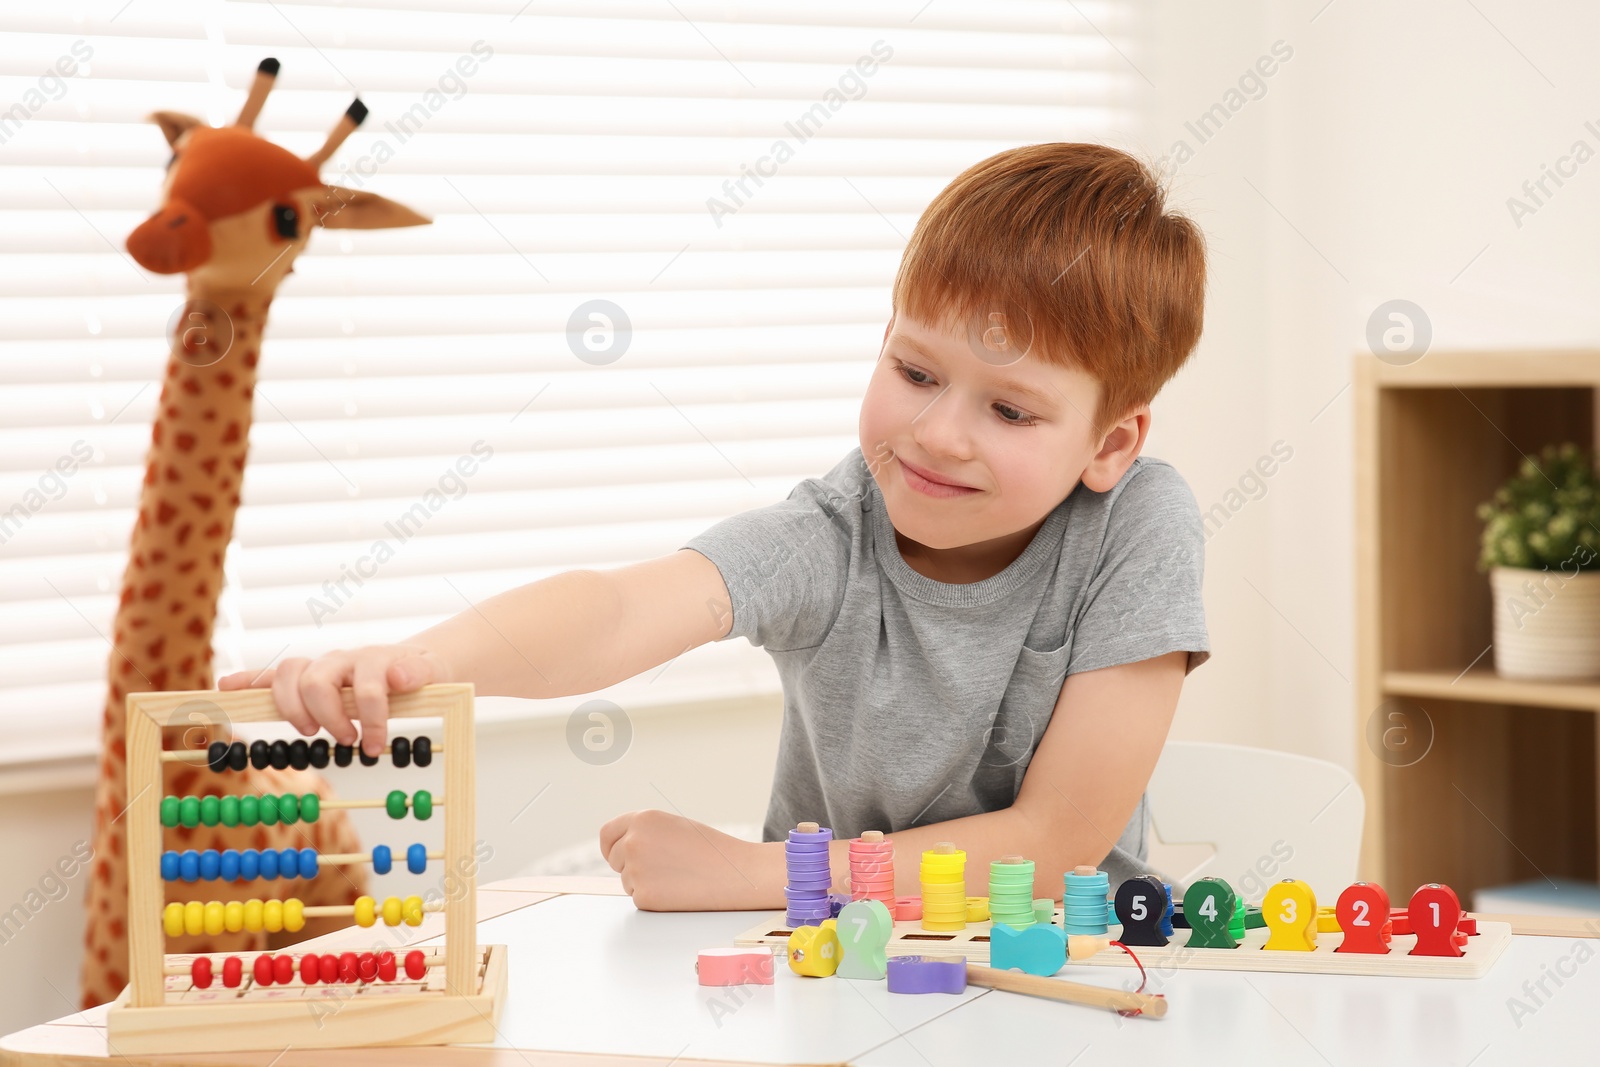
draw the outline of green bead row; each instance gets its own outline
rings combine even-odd
[[[418,820],[426,820],[431,817],[433,806],[433,798],[428,790],[417,790],[411,797],[409,806]],[[386,795],[386,809],[389,816],[394,819],[405,819],[408,810],[407,795],[403,790],[394,790]]]
[[[167,796],[161,801],[160,816],[162,825],[168,827],[225,826],[229,827],[305,823],[316,822],[320,814],[320,796],[314,792],[301,795],[287,794],[240,795]]]

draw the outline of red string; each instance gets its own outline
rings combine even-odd
[[[1114,940],[1109,942],[1109,945],[1123,950],[1130,956],[1138,967],[1141,975],[1141,981],[1139,987],[1133,992],[1140,993],[1144,991],[1148,978],[1142,963],[1131,948],[1119,941]],[[1142,1009],[1116,1009],[1118,1014],[1128,1017],[1134,1017],[1142,1014]],[[1151,995],[1164,998],[1164,994],[1157,993]]]

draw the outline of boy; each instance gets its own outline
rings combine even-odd
[[[744,636],[773,655],[784,683],[785,717],[763,843],[741,841],[671,812],[623,814],[601,828],[600,848],[642,910],[782,908],[785,832],[803,819],[832,826],[835,885],[845,884],[847,839],[873,828],[895,834],[898,894],[917,893],[917,854],[941,840],[959,842],[980,882],[991,860],[1017,853],[1036,860],[1036,897],[1061,897],[1062,873],[1079,864],[1099,864],[1115,884],[1146,869],[1145,787],[1163,745],[1186,673],[1209,656],[1200,595],[1202,526],[1192,494],[1170,465],[1139,457],[1150,425],[1149,400],[1187,358],[1202,332],[1204,239],[1189,219],[1166,212],[1157,182],[1133,157],[1100,145],[1055,143],[1007,150],[966,170],[937,197],[919,221],[893,286],[893,315],[862,403],[859,447],[824,477],[801,482],[786,501],[725,519],[668,556],[607,572],[571,571],[499,595],[402,643],[285,661],[259,677],[244,671],[220,680],[223,689],[270,684],[281,713],[307,735],[324,726],[342,744],[357,738],[336,691],[350,685],[369,752],[385,745],[386,694],[441,681],[472,681],[480,695],[559,696],[594,692],[709,641]]]

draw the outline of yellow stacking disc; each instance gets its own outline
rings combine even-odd
[[[244,930],[251,932],[259,932],[262,928],[262,901],[258,898],[252,898],[245,901],[243,918]]]
[[[374,898],[365,895],[357,898],[354,904],[354,917],[357,924],[362,927],[372,927],[376,920],[375,910],[376,906]]]
[[[263,920],[265,929],[269,932],[280,932],[283,928],[283,906],[281,900],[271,899],[263,902]]]
[[[416,926],[420,925],[423,919],[423,902],[421,896],[409,896],[404,899],[403,906],[403,915],[406,925]]]
[[[170,937],[178,937],[184,933],[184,923],[185,905],[179,902],[171,902],[164,907],[163,914],[163,925],[165,934]]]
[[[224,917],[225,911],[223,903],[219,901],[212,901],[205,904],[204,909],[204,927],[206,935],[215,936],[221,934],[225,926]]]
[[[227,902],[224,906],[224,925],[227,932],[236,933],[244,930],[244,902],[235,900]]]
[[[304,907],[304,902],[298,898],[290,898],[284,902],[283,919],[283,927],[290,932],[298,932],[305,926]]]
[[[184,919],[184,925],[185,933],[192,935],[198,935],[204,932],[204,903],[199,901],[190,901],[185,904]]]
[[[388,926],[393,927],[401,925],[402,921],[402,902],[400,898],[391,896],[385,899],[382,911],[384,923]]]
[[[976,923],[990,920],[989,903],[988,897],[968,897],[966,903],[966,923]]]

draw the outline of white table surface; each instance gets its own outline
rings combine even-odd
[[[878,1067],[938,1067],[995,1063],[1086,1065],[1112,1062],[1183,1063],[1354,1065],[1592,1063],[1600,1059],[1600,941],[1518,935],[1487,977],[1475,980],[1370,977],[1186,970],[1153,975],[1147,991],[1165,993],[1172,1007],[1164,1020],[1127,1019],[1111,1012],[971,987],[965,995],[889,995],[885,983],[798,977],[778,960],[775,985],[736,987],[736,993],[697,985],[693,965],[697,949],[728,944],[766,913],[650,913],[637,911],[629,898],[568,895],[480,923],[480,941],[510,945],[509,994],[496,1046],[764,1063],[853,1063]],[[1564,958],[1562,986],[1549,979],[1536,1012],[1515,1020],[1507,1004],[1513,995],[1532,1005],[1522,983],[1537,980]],[[1136,970],[1067,967],[1059,976],[1114,987],[1136,981]]]
[[[119,1057],[106,1048],[103,1006],[0,1038],[0,1062],[36,1067],[123,1067],[176,1063],[260,1067],[436,1067],[440,1063],[494,1067],[683,1067],[711,1062],[860,1064],[864,1067],[960,1067],[1125,1064],[1324,1065],[1328,1066],[1586,1064],[1600,1062],[1600,939],[1517,935],[1486,978],[1472,980],[1181,970],[1154,972],[1147,991],[1165,993],[1171,1006],[1166,1019],[1125,1019],[1112,1012],[973,987],[962,995],[889,995],[885,983],[796,977],[780,958],[774,986],[700,987],[693,968],[697,950],[725,945],[772,913],[647,913],[599,879],[540,879],[536,885],[480,890],[479,941],[509,945],[508,993],[493,1046],[277,1051],[180,1057]],[[1136,969],[1067,966],[1060,978],[1131,989]],[[323,952],[337,947],[337,933],[317,939]],[[1516,1019],[1511,998],[1536,1009]],[[416,942],[440,928],[430,915]],[[1524,987],[1545,978],[1545,993]]]

